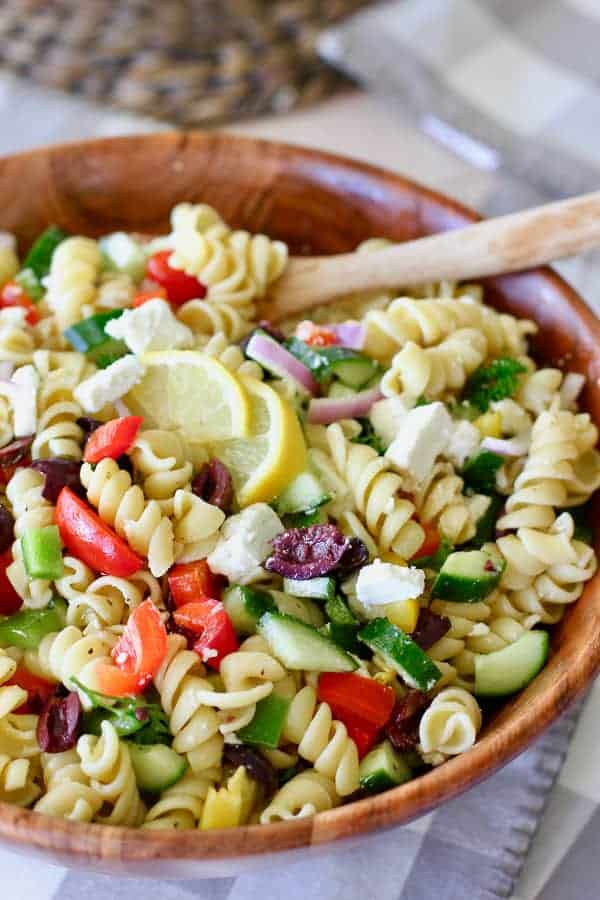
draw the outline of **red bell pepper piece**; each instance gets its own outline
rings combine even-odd
[[[37,324],[40,320],[40,315],[31,299],[19,284],[13,281],[8,281],[2,288],[0,292],[0,308],[21,307],[27,310],[25,318],[28,324],[33,325]]]
[[[114,666],[98,662],[95,673],[100,690],[109,696],[118,696],[141,693],[148,685],[160,667],[166,655],[168,647],[167,633],[158,611],[151,600],[146,600],[133,611],[120,639],[113,649],[111,654],[115,662]]]
[[[168,301],[174,305],[180,305],[192,299],[202,299],[207,293],[206,287],[196,278],[187,274],[181,270],[170,266],[169,261],[171,254],[170,249],[156,253],[148,259],[146,270],[147,277],[161,285],[166,289]]]
[[[196,601],[209,600],[219,601],[221,597],[221,579],[211,572],[206,560],[199,560],[191,563],[175,565],[168,574],[168,583],[175,607],[180,607]]]
[[[0,615],[10,615],[16,612],[21,608],[23,601],[15,590],[6,573],[7,568],[13,561],[12,550],[9,546],[0,556]]]
[[[348,717],[344,723],[347,729],[348,735],[354,742],[357,748],[359,759],[361,759],[370,751],[377,741],[380,730],[374,726],[357,718]]]
[[[127,416],[114,419],[102,425],[93,432],[88,439],[85,447],[84,460],[90,463],[96,463],[106,458],[117,459],[131,448],[136,438],[143,421],[141,416]]]
[[[323,347],[337,345],[339,342],[338,338],[334,331],[324,326],[318,325],[308,319],[299,323],[296,328],[296,337],[300,340],[310,345],[318,347]]]
[[[222,603],[211,599],[206,599],[185,604],[174,611],[173,616],[176,624],[183,629],[199,636],[192,646],[194,650],[208,666],[218,670],[221,660],[230,653],[234,652],[240,647],[231,620]]]
[[[16,685],[20,687],[28,693],[28,699],[19,707],[14,712],[18,714],[26,714],[28,713],[39,714],[44,704],[56,691],[57,685],[35,675],[25,668],[19,666],[11,677],[6,683],[8,685]]]
[[[329,704],[335,717],[344,722],[357,720],[378,730],[388,722],[394,708],[395,696],[393,689],[375,680],[352,673],[321,673],[318,685],[318,697]]]
[[[439,547],[441,542],[441,537],[436,525],[433,523],[421,523],[420,523],[425,532],[425,537],[424,542],[412,558],[416,559],[421,557],[433,555]]]
[[[85,501],[81,499],[68,487],[63,487],[57,500],[55,516],[63,543],[71,553],[93,569],[106,574],[121,577],[129,577],[144,567],[143,561],[128,545],[122,538],[115,533]]]

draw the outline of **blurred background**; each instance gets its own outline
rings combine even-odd
[[[0,0],[0,156],[45,143],[181,127],[215,128],[323,148],[380,165],[444,191],[490,215],[598,188],[600,177],[600,0],[161,0]],[[380,837],[376,850],[332,856],[325,861],[266,877],[253,876],[177,887],[161,882],[160,897],[244,900],[284,894],[289,898],[317,896],[328,898],[372,895],[376,879],[379,900],[473,900],[509,897],[519,900],[576,900],[597,895],[600,779],[594,759],[600,732],[600,687],[595,687],[567,752],[577,715],[564,719],[548,738],[485,785],[408,828]],[[48,900],[106,896],[139,900],[147,889],[42,866],[26,869],[0,849],[4,877],[19,900]],[[558,268],[600,312],[599,254],[561,262]],[[445,882],[434,890],[422,873],[432,863]],[[493,812],[479,829],[482,808]],[[478,864],[465,851],[475,847]],[[552,789],[566,754],[566,766]]]

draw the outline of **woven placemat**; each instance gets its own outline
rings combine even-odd
[[[367,0],[147,0],[0,0],[0,65],[46,86],[67,90],[98,101],[184,125],[208,124],[261,113],[285,111],[321,98],[341,83],[341,78],[317,59],[315,44],[321,29],[366,4]]]

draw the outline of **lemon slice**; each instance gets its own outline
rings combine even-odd
[[[212,444],[211,452],[228,467],[231,473],[239,505],[243,507],[256,502],[271,502],[306,466],[306,448],[300,424],[292,407],[287,400],[267,385],[250,377],[242,377],[242,381],[250,398],[252,429],[251,437]]]
[[[191,443],[205,442],[245,437],[250,434],[251,416],[250,399],[245,388],[236,377],[217,360],[200,352],[188,351],[159,351],[140,355],[140,361],[145,368],[144,378],[126,395],[125,402],[133,413],[144,417],[144,428],[177,429]]]

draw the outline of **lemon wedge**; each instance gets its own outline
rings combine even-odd
[[[264,383],[247,376],[240,378],[250,398],[252,430],[250,437],[243,439],[235,439],[211,444],[211,452],[229,468],[240,507],[244,507],[257,502],[271,502],[306,466],[306,449],[303,434],[297,417],[288,400]]]
[[[131,412],[144,417],[144,427],[180,431],[185,439],[191,443],[200,443],[248,437],[251,427],[251,405],[247,390],[237,377],[215,359],[203,353],[191,351],[158,351],[140,355],[139,360],[146,370],[143,378],[124,398]]]

